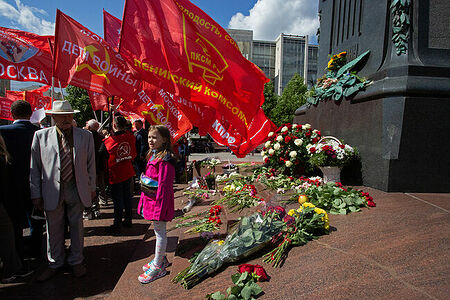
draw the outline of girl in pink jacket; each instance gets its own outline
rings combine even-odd
[[[144,273],[137,278],[142,283],[148,283],[166,275],[166,268],[169,264],[165,255],[167,243],[166,228],[166,223],[174,218],[174,196],[173,185],[175,174],[175,161],[171,143],[170,131],[163,125],[150,126],[148,135],[149,149],[147,156],[148,161],[146,167],[145,173],[141,178],[141,185],[142,191],[138,207],[138,211],[145,219],[153,221],[154,228],[156,239],[155,256],[152,261],[143,266]]]

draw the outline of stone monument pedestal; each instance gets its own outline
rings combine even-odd
[[[438,34],[434,32],[439,29],[431,26],[437,17],[449,19],[450,9],[450,2],[443,0],[411,0],[409,37],[406,53],[398,54],[396,46],[392,41],[392,13],[389,8],[391,0],[363,1],[326,0],[320,2],[321,28],[318,70],[324,70],[328,61],[328,55],[347,51],[351,59],[367,50],[371,51],[369,59],[358,75],[364,76],[374,82],[365,91],[359,92],[353,99],[345,99],[337,103],[332,100],[325,101],[309,108],[302,107],[297,110],[294,122],[299,123],[308,123],[321,131],[323,135],[333,135],[358,148],[361,158],[361,176],[362,184],[386,191],[399,192],[450,192],[450,156],[447,152],[450,146],[450,34],[448,27]],[[343,169],[342,180],[345,184],[346,178]],[[350,2],[356,5],[344,5]]]

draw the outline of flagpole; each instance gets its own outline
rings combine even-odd
[[[58,78],[58,82],[60,90],[60,91],[63,101],[65,100],[64,97],[63,92],[61,86],[60,80]]]
[[[100,131],[110,119],[111,117],[111,112],[107,119],[103,122],[102,123],[99,129]],[[120,103],[114,108],[113,109],[111,105],[111,110],[109,111],[114,111],[116,110],[123,104],[124,100],[122,99]],[[109,99],[108,102],[109,104]],[[102,114],[103,116],[103,111]]]
[[[115,110],[113,110],[114,104],[114,96],[112,96],[111,99],[111,116],[112,114],[111,122],[112,122],[115,115]]]
[[[54,78],[52,75],[52,80],[51,95],[51,109],[53,109],[54,105]],[[54,122],[53,118],[51,118],[51,125],[53,126],[55,125]]]

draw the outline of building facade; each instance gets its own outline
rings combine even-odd
[[[10,80],[4,79],[0,79],[0,96],[5,97],[6,90],[10,90]]]
[[[235,40],[239,47],[243,56],[258,66],[274,84],[276,94],[281,95],[284,88],[295,74],[298,73],[309,87],[313,86],[317,79],[317,69],[318,45],[310,45],[308,42],[308,36],[290,35],[281,33],[275,41],[271,41],[253,40],[253,30],[226,29],[231,37]]]

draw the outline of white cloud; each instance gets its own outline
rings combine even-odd
[[[315,36],[319,26],[318,13],[318,0],[258,0],[247,16],[240,12],[232,17],[228,25],[229,28],[240,29],[249,29],[253,30],[254,39],[259,40],[274,40],[280,33]]]
[[[4,0],[0,0],[0,16],[5,18],[9,20],[14,27],[20,30],[31,32],[41,35],[53,35],[54,33],[55,23],[50,22],[45,20],[42,16],[47,16],[47,14],[44,10],[22,4],[19,0],[15,0],[16,7],[8,3]]]

